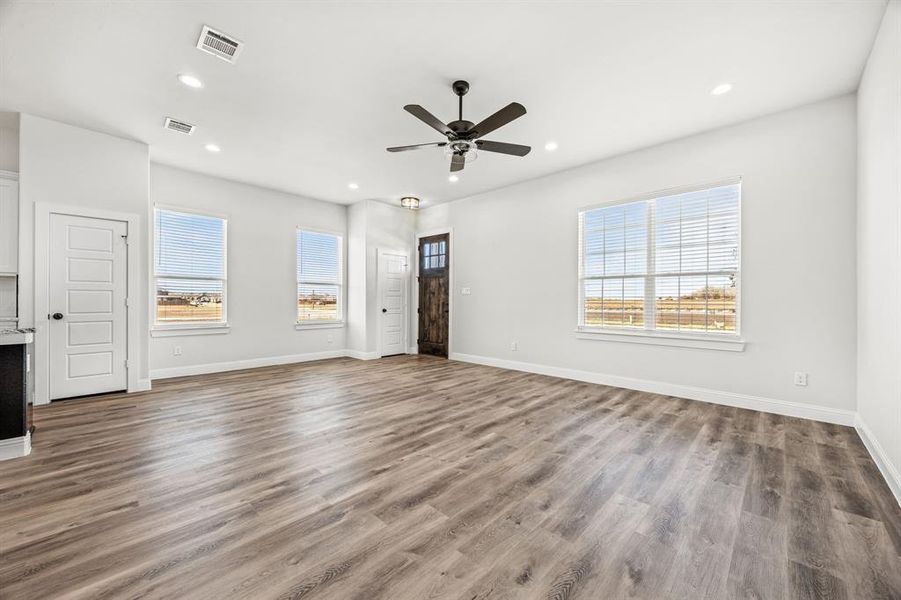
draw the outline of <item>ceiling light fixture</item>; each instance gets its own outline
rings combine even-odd
[[[420,199],[416,197],[409,196],[407,197],[402,197],[400,201],[402,207],[412,210],[418,209],[420,205]]]
[[[356,190],[359,189],[359,185],[357,183],[353,182],[349,183],[348,184],[348,188],[352,190]]]
[[[558,148],[558,144],[554,141],[550,141],[546,143],[544,147],[546,151],[550,151],[550,152],[554,151]]]
[[[205,145],[205,149],[210,152],[213,153],[217,153],[221,151],[221,149],[218,145],[210,143]]]
[[[452,183],[457,183],[455,182],[459,181],[459,177],[456,175],[451,175],[448,177],[448,181]]]
[[[727,93],[732,90],[732,84],[726,83],[722,83],[713,88],[710,93],[713,95],[722,95]]]
[[[203,82],[196,77],[192,75],[188,74],[179,74],[178,79],[181,83],[189,87],[193,88],[198,89],[203,87]]]

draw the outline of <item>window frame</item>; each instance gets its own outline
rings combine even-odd
[[[295,227],[294,245],[295,299],[295,321],[294,325],[296,330],[302,330],[340,328],[345,327],[345,259],[346,251],[344,233],[337,231],[299,225]],[[302,280],[296,277],[298,268],[297,245],[300,233],[303,232],[333,236],[338,239],[338,283],[309,280]],[[303,321],[298,318],[298,287],[302,284],[338,286],[338,294],[336,306],[337,319],[329,320],[309,320]]]
[[[741,316],[742,292],[742,177],[736,176],[714,181],[665,189],[623,199],[595,204],[579,208],[577,212],[578,274],[576,338],[606,341],[616,341],[721,350],[743,351],[745,344],[742,334]],[[679,276],[736,274],[736,302],[735,331],[724,332],[708,331],[687,331],[656,328],[656,277],[661,275],[656,272],[656,245],[655,216],[657,199],[675,195],[706,190],[731,185],[739,185],[737,262],[735,270],[724,271],[682,272],[672,274]],[[644,275],[605,277],[586,277],[585,272],[583,219],[585,214],[593,210],[638,202],[648,202],[646,267]],[[640,279],[645,282],[644,307],[644,326],[635,328],[585,324],[585,280],[602,280],[607,278],[622,279]]]
[[[228,320],[228,229],[229,215],[223,213],[159,203],[155,203],[152,208],[151,236],[151,307],[151,337],[164,337],[182,335],[200,335],[227,333],[231,330]],[[163,211],[221,219],[223,223],[223,278],[201,277],[184,277],[160,275],[157,271],[156,254],[156,211]],[[222,319],[215,321],[157,321],[157,287],[159,278],[222,281]]]

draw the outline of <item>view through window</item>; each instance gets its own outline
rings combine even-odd
[[[741,186],[738,182],[643,200],[609,205],[583,211],[579,215],[580,245],[580,327],[720,333],[738,333],[740,209]]]
[[[296,243],[297,259],[297,323],[338,321],[342,320],[342,285],[343,279],[341,253],[341,237],[333,234],[298,230]]]
[[[218,217],[163,209],[154,209],[154,273],[156,285],[156,323],[161,324],[187,322],[225,322],[225,248],[226,220]]]

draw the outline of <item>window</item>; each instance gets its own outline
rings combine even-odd
[[[447,263],[447,241],[440,236],[433,238],[439,241],[423,241],[421,248],[421,270],[425,271],[440,270],[445,268]]]
[[[302,324],[319,324],[339,322],[343,319],[343,292],[342,238],[338,235],[308,231],[298,230],[296,241],[297,263],[297,323]]]
[[[579,214],[580,248],[580,326],[583,330],[606,329],[629,331],[719,334],[738,334],[738,311],[741,183],[736,182],[585,210]]]
[[[202,324],[224,324],[226,317],[225,302],[226,280],[226,220],[220,217],[156,208],[154,212],[154,272],[156,292],[155,325]]]

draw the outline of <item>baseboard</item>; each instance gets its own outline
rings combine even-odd
[[[346,349],[342,355],[348,357],[360,360],[373,360],[381,358],[378,352],[365,352],[356,350]]]
[[[873,459],[899,504],[901,506],[901,474],[892,463],[884,449],[865,422],[857,413],[855,427],[860,437]]]
[[[147,391],[151,390],[151,381],[148,377],[148,379],[138,379],[135,387],[128,390],[129,393]]]
[[[0,440],[0,460],[4,460],[26,456],[31,453],[31,435],[29,431],[25,436]]]
[[[345,350],[336,350],[307,353],[231,361],[151,370],[151,380],[221,372],[312,361],[349,356]]]
[[[414,346],[412,346],[407,349],[407,354],[409,354],[413,355],[418,354],[418,347]]]
[[[684,398],[734,407],[849,426],[855,425],[855,411],[815,406],[806,404],[696,387],[657,381],[626,377],[581,370],[557,367],[469,354],[451,353],[450,359],[460,361],[545,375]]]

